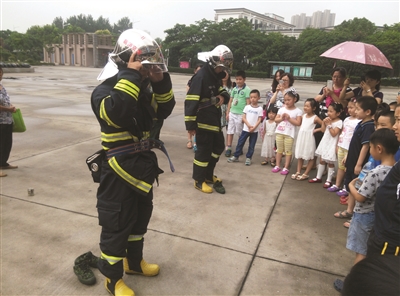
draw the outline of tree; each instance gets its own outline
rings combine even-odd
[[[62,42],[61,41],[60,30],[54,25],[46,25],[42,27],[38,26],[33,26],[28,29],[26,33],[29,37],[35,40],[38,40],[38,42],[34,42],[40,47],[35,49],[31,49],[34,50],[38,52],[41,52],[43,48],[45,48],[47,53],[49,54],[54,52],[54,48],[53,44],[57,44]]]
[[[128,29],[132,28],[132,23],[128,17],[125,17],[118,20],[117,24],[114,24],[113,29],[114,32],[118,34],[119,34],[124,31]]]

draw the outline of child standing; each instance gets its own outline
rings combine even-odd
[[[264,134],[261,153],[261,156],[265,157],[265,160],[261,162],[261,165],[267,165],[269,160],[271,164],[275,166],[275,134],[276,124],[275,119],[278,112],[278,108],[272,105],[270,105],[267,111],[267,117],[264,122]]]
[[[226,157],[230,157],[232,153],[231,148],[233,140],[234,134],[240,135],[243,129],[243,124],[242,119],[244,107],[250,103],[249,99],[251,90],[246,84],[246,75],[244,70],[238,70],[235,76],[236,86],[232,89],[231,93],[231,97],[227,107],[226,114],[226,119],[228,122],[226,141],[227,145],[225,155]]]
[[[357,177],[349,183],[350,194],[354,197],[356,201],[353,218],[348,231],[346,248],[356,253],[354,264],[355,264],[367,257],[367,242],[371,231],[375,221],[375,213],[374,209],[377,190],[388,174],[395,162],[394,156],[398,149],[398,144],[397,139],[392,130],[385,128],[376,130],[371,136],[370,141],[370,153],[373,158],[380,161],[382,163],[371,170],[365,177],[358,191],[355,186]],[[343,285],[343,280],[337,279],[334,284],[338,291]]]
[[[317,172],[317,176],[309,181],[309,183],[320,183],[322,182],[321,178],[326,167],[326,164],[328,164],[328,170],[327,179],[323,186],[325,188],[332,186],[332,177],[334,173],[334,164],[337,160],[336,151],[336,147],[343,123],[339,116],[343,110],[343,106],[341,104],[333,103],[328,108],[327,116],[324,120],[325,125],[324,134],[319,145],[314,154],[320,156],[320,163]]]
[[[355,129],[349,145],[348,156],[346,157],[344,182],[347,190],[349,192],[348,184],[358,176],[362,169],[362,168],[369,158],[369,143],[370,137],[375,130],[373,117],[377,109],[378,104],[375,98],[367,96],[356,98],[356,107],[355,114],[357,118],[361,120],[358,124]],[[352,217],[355,201],[353,196],[349,193],[347,203],[347,209],[344,211],[339,211],[334,214],[334,217],[339,218],[345,218],[347,219]]]
[[[295,127],[301,125],[302,116],[303,112],[294,105],[299,99],[299,95],[294,91],[287,91],[284,97],[284,101],[285,105],[281,108],[279,110],[275,120],[277,127],[275,131],[276,135],[276,143],[277,147],[276,160],[276,166],[272,170],[273,174],[281,171],[280,175],[287,175],[289,172],[288,168],[290,164],[292,154],[293,144],[295,136]],[[284,168],[281,170],[280,166],[283,152],[285,152],[286,156]]]
[[[348,110],[349,117],[345,118],[342,131],[339,137],[337,148],[338,166],[338,170],[336,178],[336,184],[330,186],[327,190],[330,192],[336,192],[340,190],[342,191],[341,196],[347,196],[348,194],[345,188],[341,190],[340,188],[344,179],[345,169],[344,163],[348,152],[349,145],[355,129],[360,120],[355,117],[355,100],[351,100],[348,104],[347,108]],[[345,198],[341,198],[341,203],[345,203]]]
[[[242,151],[247,138],[249,138],[249,146],[248,151],[246,154],[246,158],[245,165],[251,165],[251,159],[254,152],[255,145],[257,141],[259,125],[260,125],[263,115],[263,111],[262,107],[258,106],[258,102],[260,98],[260,93],[257,89],[250,91],[250,105],[246,105],[243,111],[242,119],[244,123],[242,132],[239,138],[235,153],[232,157],[228,158],[228,162],[239,162],[239,157]]]
[[[298,160],[297,167],[297,172],[291,176],[292,179],[301,180],[305,180],[309,178],[309,174],[314,164],[316,146],[314,137],[314,133],[325,129],[324,122],[315,114],[319,114],[319,105],[314,98],[310,98],[305,101],[304,106],[304,113],[302,117],[302,121],[301,125],[296,142],[295,156]],[[308,163],[304,174],[301,174],[301,170],[305,159]],[[321,128],[315,129],[317,123],[321,126]]]

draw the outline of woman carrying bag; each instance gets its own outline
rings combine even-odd
[[[15,169],[19,167],[11,165],[7,162],[11,151],[12,145],[13,122],[13,118],[12,113],[14,113],[18,110],[10,103],[10,99],[5,88],[0,84],[0,177],[4,177],[8,175],[2,172],[6,169]],[[2,81],[3,74],[3,70],[0,65],[0,82]]]

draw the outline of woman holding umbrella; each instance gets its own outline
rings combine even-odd
[[[349,92],[342,91],[339,98],[342,104],[347,104],[348,100],[353,97],[370,96],[375,98],[380,105],[383,101],[383,93],[379,91],[380,89],[381,77],[381,73],[377,70],[373,70],[366,72],[365,77],[361,78],[360,86],[356,88]],[[344,82],[344,86],[348,87],[350,83],[350,79],[348,77]]]

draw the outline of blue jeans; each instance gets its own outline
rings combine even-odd
[[[242,132],[239,138],[235,153],[234,154],[235,157],[238,158],[240,154],[247,139],[247,138],[251,138],[249,140],[249,146],[248,151],[246,154],[246,158],[250,158],[251,159],[254,152],[255,145],[258,137],[258,132],[248,133],[250,132],[243,131]]]

